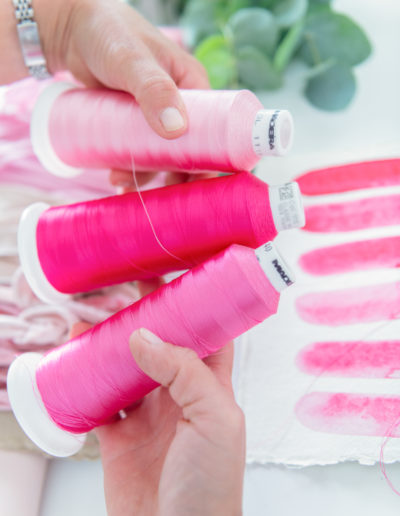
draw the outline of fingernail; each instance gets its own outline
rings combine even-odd
[[[156,335],[148,330],[142,327],[139,331],[140,337],[151,345],[159,347],[165,343]]]
[[[161,122],[163,126],[166,131],[171,132],[176,131],[184,127],[184,120],[179,110],[174,107],[168,107],[161,112],[160,117]]]

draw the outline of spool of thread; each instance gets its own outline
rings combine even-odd
[[[30,206],[22,215],[18,236],[20,260],[26,277],[37,296],[46,302],[60,302],[69,294],[93,290],[108,285],[158,276],[173,271],[190,268],[234,243],[256,248],[275,237],[278,231],[304,226],[304,213],[297,183],[270,187],[249,172],[203,180],[137,193],[137,192],[66,206],[49,207],[41,203]]]
[[[114,168],[131,170],[133,160],[136,171],[156,171],[165,170],[194,172],[208,170],[229,171],[250,171],[263,155],[285,155],[292,143],[293,123],[290,113],[285,110],[265,110],[255,95],[249,91],[180,90],[188,112],[189,128],[183,136],[174,140],[167,140],[157,135],[148,125],[140,108],[132,96],[119,91],[79,88],[66,83],[54,83],[42,93],[37,102],[32,116],[31,135],[34,151],[45,168],[54,174],[69,177],[79,174],[83,168]]]
[[[147,328],[165,341],[192,349],[202,358],[217,351],[229,341],[277,312],[280,291],[293,283],[292,274],[272,244],[268,243],[256,251],[243,246],[234,245],[91,329],[44,356],[34,353],[27,353],[17,358],[10,367],[7,382],[9,399],[16,418],[29,437],[42,449],[55,456],[68,456],[78,451],[84,440],[84,433],[108,421],[121,410],[140,399],[158,385],[140,370],[130,353],[129,338],[133,331],[142,327]]]

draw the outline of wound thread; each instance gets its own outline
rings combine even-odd
[[[36,373],[37,385],[45,407],[53,421],[61,428],[74,433],[86,432],[108,421],[111,417],[155,388],[157,384],[143,373],[134,361],[129,348],[129,337],[134,330],[145,327],[167,342],[191,348],[202,358],[218,350],[226,343],[275,313],[278,305],[279,293],[274,289],[260,265],[253,250],[234,244],[224,251],[79,336],[46,355],[41,361]]]
[[[168,140],[159,136],[151,129],[138,105],[132,96],[122,92],[109,90],[63,87],[59,83],[44,92],[37,103],[32,124],[32,133],[35,151],[45,167],[55,174],[72,175],[82,168],[115,168],[129,170],[133,155],[137,171],[179,171],[200,172],[205,170],[232,171],[251,171],[263,155],[281,155],[286,153],[292,142],[293,124],[290,114],[284,110],[265,110],[257,97],[251,91],[180,90],[187,110],[189,123],[187,132],[178,139]],[[253,129],[260,123],[261,132],[253,133]],[[44,153],[43,146],[48,149]]]
[[[88,291],[107,285],[157,276],[176,270],[191,268],[235,242],[255,249],[275,237],[277,233],[270,206],[268,186],[250,173],[240,174],[203,180],[153,190],[130,193],[98,200],[50,208],[42,214],[37,225],[36,238],[38,254],[41,267],[48,281],[59,293],[74,293]]]

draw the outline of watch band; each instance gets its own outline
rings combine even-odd
[[[32,0],[13,0],[17,22],[17,27],[18,35],[25,64],[32,76],[38,79],[45,79],[50,77],[46,64],[45,58],[42,52],[37,24],[34,19],[34,11],[32,5]]]

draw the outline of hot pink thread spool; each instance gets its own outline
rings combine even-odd
[[[291,146],[293,130],[292,116],[285,110],[265,110],[255,95],[249,91],[181,90],[182,96],[188,111],[189,127],[186,134],[175,140],[167,140],[159,136],[150,128],[134,98],[126,93],[109,90],[93,90],[81,88],[64,83],[54,83],[42,93],[38,100],[32,116],[31,135],[34,151],[45,168],[54,174],[69,177],[79,174],[84,168],[115,168],[131,170],[133,160],[137,171],[156,171],[165,170],[194,172],[207,170],[230,171],[250,171],[263,155],[284,155]]]
[[[108,285],[158,276],[173,271],[190,268],[234,243],[256,248],[275,237],[278,231],[304,226],[304,212],[297,183],[271,187],[248,172],[235,175],[203,180],[142,192],[140,197],[137,192],[66,206],[50,207],[41,203],[28,207],[21,219],[18,238],[21,263],[26,277],[37,296],[46,302],[62,301],[65,295],[92,290]]]
[[[68,456],[78,451],[84,441],[84,433],[110,420],[112,416],[150,392],[158,385],[139,369],[129,350],[129,337],[134,330],[143,327],[153,332],[165,341],[193,349],[201,358],[214,353],[229,341],[276,313],[281,291],[292,283],[292,274],[272,244],[268,243],[256,251],[243,246],[234,245],[98,325],[44,356],[34,353],[27,353],[17,358],[10,367],[7,380],[10,403],[18,421],[29,437],[42,449],[55,456]]]

